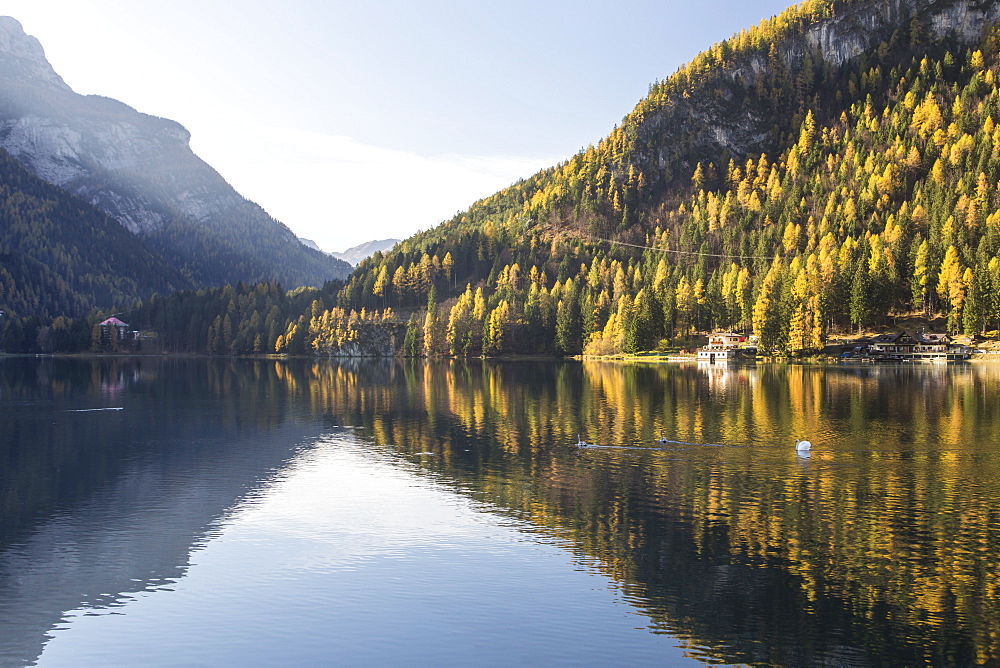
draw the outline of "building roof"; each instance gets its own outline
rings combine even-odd
[[[123,322],[115,317],[111,317],[98,324],[101,326],[129,327],[129,325]]]
[[[945,333],[925,333],[920,336],[921,342],[925,343],[940,344],[949,343],[952,339]]]
[[[945,333],[931,333],[923,331],[912,331],[905,328],[900,331],[892,332],[879,335],[871,338],[870,342],[874,344],[883,344],[904,343],[900,340],[905,335],[912,339],[914,343],[929,345],[938,345],[950,343],[951,339],[949,335]]]

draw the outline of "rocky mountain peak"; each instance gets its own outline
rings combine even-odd
[[[34,37],[26,34],[20,22],[10,16],[0,16],[0,77],[21,83],[44,84],[67,91],[72,90],[54,70],[47,60],[41,43]]]
[[[51,67],[38,40],[26,34],[19,22],[11,17],[0,17],[0,147],[35,175],[103,210],[134,234],[141,236],[201,285],[277,279],[288,285],[321,285],[328,279],[348,275],[349,265],[301,245],[290,230],[233,189],[220,174],[190,151],[190,134],[179,123],[140,112],[122,102],[102,96],[76,94]]]

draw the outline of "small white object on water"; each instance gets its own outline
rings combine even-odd
[[[796,439],[796,450],[800,452],[805,451],[811,451],[811,442],[807,440],[800,440]]]
[[[660,444],[666,444],[668,441],[665,437],[664,433],[661,430],[660,435],[660,439],[659,437],[658,441]]]

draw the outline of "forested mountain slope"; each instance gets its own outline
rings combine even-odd
[[[5,319],[24,317],[82,316],[92,309],[123,306],[156,292],[166,293],[190,287],[193,283],[142,241],[102,211],[31,174],[4,150],[0,148],[0,307]]]
[[[235,191],[221,175],[194,154],[189,147],[190,134],[177,122],[144,114],[114,99],[76,94],[50,66],[38,41],[25,34],[16,19],[0,16],[0,145],[36,175],[106,211],[129,231],[141,237],[199,285],[278,280],[289,286],[306,285],[320,286],[329,279],[347,277],[349,264],[301,244],[289,229]]]
[[[723,328],[754,329],[765,348],[797,352],[820,348],[829,333],[884,322],[889,314],[916,313],[947,315],[950,330],[977,333],[996,328],[1000,317],[1000,214],[1000,103],[997,22],[1000,3],[965,0],[813,0],[713,46],[663,82],[652,84],[648,96],[599,144],[479,202],[451,220],[361,264],[338,299],[343,309],[421,309],[411,324],[411,351],[453,354],[638,350],[690,331]]]

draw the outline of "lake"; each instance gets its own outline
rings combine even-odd
[[[1000,660],[1000,365],[736,366],[596,362],[353,360],[334,362],[156,358],[46,359],[6,357],[0,368],[0,665],[538,665],[695,665],[704,664],[967,665]],[[796,453],[795,438],[813,441],[811,453]],[[577,449],[577,437],[602,447]]]

